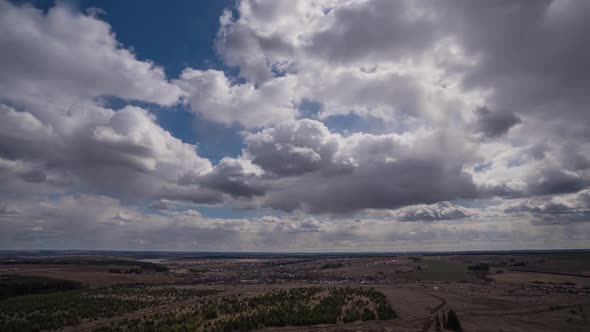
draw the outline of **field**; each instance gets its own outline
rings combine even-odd
[[[413,270],[402,274],[401,277],[408,280],[423,281],[437,281],[460,282],[466,282],[475,277],[467,272],[469,271],[466,265],[460,263],[444,260],[426,259],[421,261],[421,265],[419,265],[419,269]]]
[[[590,255],[586,253],[512,253],[498,254],[395,255],[280,255],[270,256],[246,255],[162,257],[153,264],[132,256],[94,257],[84,256],[21,258],[0,259],[0,331],[248,331],[252,330],[319,331],[436,331],[438,319],[444,331],[459,330],[449,322],[457,317],[463,331],[589,331],[590,299]]]

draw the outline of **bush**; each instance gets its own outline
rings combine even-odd
[[[480,264],[473,265],[468,267],[468,268],[470,271],[479,272],[486,272],[490,270],[490,265],[486,263],[478,263]]]

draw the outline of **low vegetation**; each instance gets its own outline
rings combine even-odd
[[[347,323],[358,321],[389,320],[397,317],[384,295],[372,288],[298,288],[274,290],[257,296],[244,297],[237,295],[213,297],[219,291],[193,289],[133,287],[113,287],[115,288],[81,289],[23,296],[8,298],[0,301],[0,332],[54,330],[103,318],[110,318],[144,309],[191,299],[190,304],[184,304],[179,308],[134,319],[121,319],[96,331],[190,331],[196,330],[217,331],[245,331],[266,327],[299,326],[322,324]]]
[[[469,271],[464,264],[448,261],[429,259],[425,259],[421,261],[422,264],[414,270],[409,272],[405,272],[399,275],[401,277],[408,280],[416,280],[425,281],[423,280],[434,281],[463,282],[472,278],[472,275],[468,274]]]
[[[2,275],[0,278],[0,300],[12,297],[33,294],[46,293],[50,292],[72,290],[82,288],[82,284],[74,281],[65,280],[42,277],[34,276],[10,275]]]
[[[170,288],[148,288],[117,287],[113,288],[89,289],[23,296],[11,298],[0,301],[0,331],[6,332],[15,331],[30,331],[53,330],[68,326],[74,326],[86,321],[95,320],[101,318],[114,317],[126,313],[149,307],[172,303],[192,298],[210,295],[218,292],[213,290],[184,289]]]
[[[298,288],[283,290],[275,290],[262,295],[250,297],[227,296],[212,300],[202,300],[189,310],[158,315],[147,318],[121,322],[111,326],[103,327],[97,330],[101,332],[120,331],[192,331],[196,330],[217,331],[246,331],[266,327],[299,326],[322,324],[347,323],[356,321],[379,320],[387,320],[397,318],[396,314],[390,306],[383,294],[371,288],[348,288],[327,289],[316,288]]]
[[[108,270],[109,273],[120,274],[142,274],[143,272],[141,269],[135,268],[124,270],[112,268]]]
[[[490,269],[490,265],[486,263],[479,263],[474,265],[468,266],[468,268],[469,270],[475,272],[488,272]]]
[[[50,264],[65,265],[87,265],[110,266],[135,266],[144,269],[152,270],[158,272],[164,272],[169,271],[167,267],[163,265],[149,262],[119,259],[92,259],[60,257],[53,258],[29,258],[7,259],[0,259],[0,265],[46,265]]]

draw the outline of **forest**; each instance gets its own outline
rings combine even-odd
[[[83,289],[13,297],[0,301],[0,331],[7,332],[54,330],[69,326],[74,326],[84,322],[105,318],[113,317],[150,307],[155,307],[194,298],[216,294],[216,290],[134,287],[114,287],[106,288]]]
[[[329,289],[317,287],[274,290],[257,296],[246,297],[235,295],[209,300],[204,299],[189,310],[168,313],[128,321],[124,321],[97,329],[96,332],[129,331],[191,331],[195,330],[216,331],[246,331],[266,327],[303,326],[321,324],[349,323],[354,321],[389,320],[397,317],[384,295],[372,288],[350,287]]]

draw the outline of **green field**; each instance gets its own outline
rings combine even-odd
[[[466,265],[459,263],[450,261],[429,259],[425,259],[420,262],[421,269],[399,274],[398,276],[407,280],[430,281],[461,282],[472,279],[474,277],[469,272]]]

